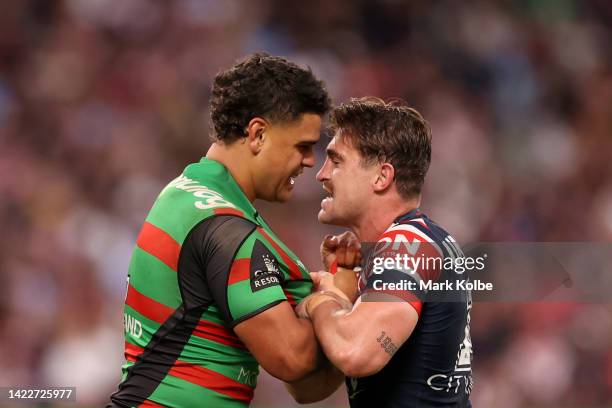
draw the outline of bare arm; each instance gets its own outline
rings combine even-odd
[[[333,264],[337,272],[334,278],[334,283],[352,302],[355,298],[357,290],[355,273],[351,269],[359,264],[361,259],[360,248],[360,243],[353,233],[346,232],[338,236],[326,236],[321,245],[321,257],[326,269],[330,269]],[[286,382],[285,385],[288,391],[298,403],[305,404],[320,401],[330,396],[342,383],[346,376],[326,359],[322,367],[305,378],[291,382]],[[300,304],[296,310],[297,314],[306,317],[304,310],[305,302]]]
[[[304,377],[313,372],[322,362],[322,357],[318,347],[311,323],[307,320],[298,318],[289,303],[285,301],[236,325],[234,330],[263,368],[273,376],[287,382],[295,381]]]
[[[287,390],[293,397],[295,401],[301,404],[307,404],[320,401],[330,396],[341,385],[345,378],[344,374],[331,364],[328,361],[323,367],[305,378],[291,383],[285,383]]]
[[[364,301],[360,298],[349,313],[343,313],[340,304],[334,301],[326,301],[317,306],[312,312],[311,317],[319,343],[328,359],[346,375],[352,377],[361,377],[371,375],[379,371],[388,363],[395,352],[410,336],[418,320],[418,315],[416,311],[409,303],[401,301],[390,295],[376,294],[377,300]]]

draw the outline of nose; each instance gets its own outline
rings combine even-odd
[[[315,156],[312,148],[309,148],[305,154],[304,155],[302,161],[302,166],[310,168],[314,167],[315,163]]]
[[[327,158],[324,163],[320,170],[317,172],[316,176],[316,180],[322,183],[323,182],[327,180],[329,180],[329,159]]]

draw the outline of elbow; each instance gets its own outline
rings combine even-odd
[[[324,399],[330,395],[326,394],[322,395],[319,389],[312,389],[312,387],[305,388],[303,387],[293,387],[286,383],[286,388],[294,400],[298,404],[309,404],[313,403],[318,402]]]
[[[330,359],[334,364],[345,376],[355,378],[369,376],[377,373],[384,367],[384,363],[382,363],[377,359],[372,357],[365,349],[350,348],[340,351],[338,351],[334,357]]]
[[[281,380],[286,382],[290,382],[297,381],[302,379],[314,371],[314,366],[301,365],[295,365],[291,367],[287,367],[281,371],[277,377]]]
[[[316,356],[310,358],[304,354],[296,352],[294,353],[288,353],[280,357],[279,361],[274,370],[269,370],[269,373],[275,377],[285,382],[289,383],[303,379],[305,377],[311,373],[316,369]],[[296,402],[302,403],[296,399]]]
[[[325,398],[318,398],[318,396],[306,393],[302,394],[299,394],[293,395],[294,401],[298,404],[310,404],[321,401],[321,400]]]

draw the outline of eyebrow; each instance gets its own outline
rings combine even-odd
[[[304,141],[298,142],[297,145],[306,146],[312,146],[316,144],[317,142],[318,141],[306,140]]]
[[[335,150],[332,148],[328,147],[326,150],[327,156],[331,159],[343,160],[343,156]]]

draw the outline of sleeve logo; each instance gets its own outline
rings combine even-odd
[[[250,269],[250,282],[252,293],[272,286],[279,286],[283,280],[278,261],[271,252],[261,241],[257,240],[254,245],[251,256]]]

